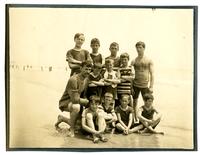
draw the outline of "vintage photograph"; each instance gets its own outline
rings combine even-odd
[[[67,151],[71,150],[88,151],[96,149],[97,151],[108,150],[171,150],[197,150],[197,128],[196,124],[197,114],[196,88],[197,76],[196,68],[197,64],[197,7],[193,6],[176,7],[124,6],[66,5],[33,5],[7,4],[6,9],[6,118],[6,136],[7,150],[38,150],[42,149],[51,150],[55,149]]]

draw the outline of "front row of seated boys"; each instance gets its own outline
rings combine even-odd
[[[133,133],[146,133],[165,134],[162,132],[156,131],[155,128],[159,123],[161,119],[160,113],[154,108],[152,104],[154,99],[152,94],[144,94],[144,105],[140,107],[137,114],[140,123],[135,123],[133,117],[134,113],[133,108],[129,105],[131,105],[130,95],[125,94],[121,95],[120,101],[120,105],[119,105],[114,108],[114,99],[112,93],[107,92],[102,100],[96,95],[91,95],[89,98],[89,107],[85,108],[82,113],[81,122],[82,130],[89,135],[91,135],[94,143],[98,143],[99,141],[106,142],[109,140],[103,135],[106,133],[113,133],[114,131],[126,135]]]

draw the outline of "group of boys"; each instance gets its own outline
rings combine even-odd
[[[145,43],[140,41],[135,44],[138,55],[131,63],[131,66],[128,65],[129,59],[129,53],[122,53],[118,58],[117,53],[119,50],[119,45],[115,42],[111,43],[109,49],[112,54],[105,59],[105,63],[102,56],[99,52],[100,43],[99,39],[95,38],[91,40],[91,45],[92,51],[90,54],[88,51],[81,48],[85,40],[84,34],[78,33],[74,35],[75,47],[67,52],[66,59],[69,65],[71,72],[66,88],[59,102],[59,108],[62,112],[65,111],[70,112],[70,119],[61,115],[58,116],[58,120],[55,125],[58,130],[59,128],[59,123],[64,122],[70,125],[69,135],[67,136],[74,137],[76,124],[77,120],[81,118],[81,126],[84,131],[91,135],[94,143],[101,141],[105,142],[108,140],[104,135],[105,132],[112,132],[116,131],[121,132],[126,135],[136,132],[139,133],[145,133],[147,132],[163,134],[163,132],[156,131],[155,128],[158,124],[160,122],[161,116],[153,106],[153,84],[154,80],[153,67],[153,62],[145,56],[144,57]],[[144,105],[139,108],[137,108],[138,97],[140,92],[142,94]]]

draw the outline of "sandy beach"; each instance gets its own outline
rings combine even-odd
[[[159,78],[155,84],[154,91],[155,96],[154,105],[163,115],[163,119],[158,128],[158,130],[164,131],[166,135],[145,135],[133,134],[126,136],[118,134],[108,134],[106,135],[110,140],[106,143],[95,144],[91,141],[80,135],[78,135],[74,138],[67,137],[65,132],[63,133],[57,132],[54,127],[54,123],[56,122],[57,116],[60,112],[58,108],[58,102],[65,88],[66,82],[67,84],[68,74],[64,71],[51,71],[53,72],[43,71],[43,72],[35,70],[28,71],[16,70],[11,69],[10,90],[10,148],[164,148],[193,149],[193,120],[192,113],[193,115],[192,96],[192,83],[189,81],[185,81],[175,82],[174,79],[167,82],[166,80]],[[140,98],[139,106],[142,106],[141,96]],[[67,128],[66,124],[61,124],[62,127]]]

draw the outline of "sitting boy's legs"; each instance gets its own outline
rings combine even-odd
[[[97,119],[98,129],[100,133],[99,136],[101,141],[106,142],[109,140],[105,137],[103,135],[104,132],[106,127],[106,124],[104,116],[104,112],[99,112],[97,115]]]
[[[123,132],[125,129],[119,122],[118,124],[117,122],[116,127],[118,130]]]
[[[92,113],[88,113],[86,116],[87,125],[91,128],[95,130],[95,126]],[[96,143],[98,143],[99,139],[95,134],[92,134],[93,138],[93,142]]]
[[[134,127],[129,130],[129,133],[133,133],[137,132],[145,127],[143,126],[145,125],[140,124],[139,125]]]

